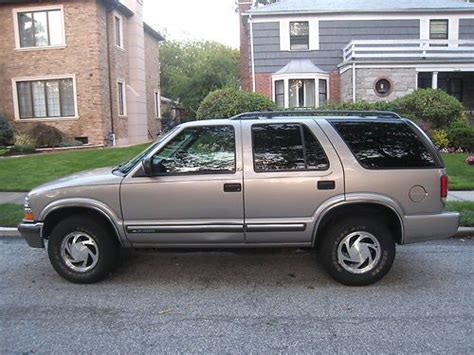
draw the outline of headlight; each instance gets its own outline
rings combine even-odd
[[[34,222],[34,217],[29,203],[29,199],[27,195],[25,198],[24,205],[24,213],[23,222]]]

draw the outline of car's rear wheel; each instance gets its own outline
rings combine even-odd
[[[320,255],[323,265],[330,275],[337,281],[345,285],[358,286],[368,285],[378,281],[387,274],[391,267],[395,256],[395,244],[390,231],[384,223],[360,217],[342,220],[327,230],[321,243]]]
[[[115,266],[119,256],[119,246],[109,229],[98,221],[86,215],[78,215],[69,217],[59,222],[53,229],[49,238],[48,247],[48,253],[51,264],[61,277],[75,283],[93,283],[99,281],[108,276]]]

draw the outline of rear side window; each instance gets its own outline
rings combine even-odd
[[[306,126],[299,124],[257,124],[252,126],[252,136],[253,148],[254,168],[256,172],[289,171],[314,170],[327,170],[329,167],[329,162],[320,144]]]
[[[397,169],[418,168],[437,167],[437,162],[430,151],[412,128],[403,121],[397,122],[342,122],[332,121],[331,123],[351,150],[359,162],[364,168],[371,169]]]

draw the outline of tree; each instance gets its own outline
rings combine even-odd
[[[255,0],[254,6],[258,6],[262,5],[262,6],[274,3],[280,1],[278,0]]]
[[[210,92],[222,88],[238,88],[239,82],[239,51],[216,42],[202,41],[186,42],[168,41],[163,44],[160,51],[161,63],[161,83],[163,95],[171,98],[175,100],[179,100],[183,107],[195,113],[204,97]]]

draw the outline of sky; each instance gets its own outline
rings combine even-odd
[[[235,48],[239,48],[239,22],[238,15],[235,11],[235,0],[144,0],[144,20],[150,25],[165,35],[166,39],[179,40],[211,40],[219,42]]]

